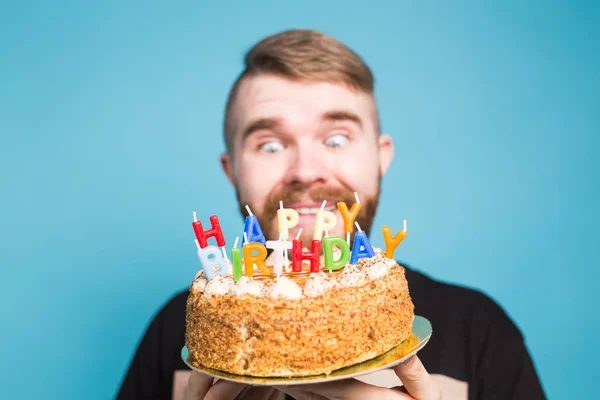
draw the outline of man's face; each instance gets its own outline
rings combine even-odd
[[[302,237],[305,247],[309,245],[314,229],[316,213],[326,199],[326,209],[334,212],[338,221],[334,230],[328,235],[345,237],[343,220],[336,206],[338,201],[345,201],[350,209],[355,200],[354,192],[358,193],[362,207],[357,218],[362,229],[368,232],[373,220],[379,197],[380,178],[393,158],[393,148],[390,137],[376,132],[376,107],[372,95],[352,90],[343,85],[324,82],[297,82],[270,75],[260,75],[246,78],[242,81],[232,110],[233,146],[231,153],[222,155],[223,168],[236,189],[240,208],[245,215],[244,208],[247,204],[258,218],[267,240],[279,238],[276,212],[282,199],[285,208],[292,208],[298,211],[300,218],[298,226],[290,231],[290,237],[295,237],[299,228],[303,229]]]

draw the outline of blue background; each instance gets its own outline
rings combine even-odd
[[[522,330],[550,398],[583,398],[596,394],[599,352],[598,284],[599,214],[600,52],[598,3],[572,2],[559,6],[540,1],[417,5],[413,2],[377,1],[302,2],[294,5],[279,1],[153,4],[116,2],[26,2],[3,6],[0,15],[1,249],[0,306],[0,361],[3,398],[102,399],[113,397],[144,328],[158,308],[175,292],[186,287],[199,268],[190,222],[194,209],[204,218],[217,213],[229,241],[242,230],[234,195],[217,162],[223,147],[221,125],[226,95],[241,67],[242,53],[263,36],[293,27],[314,27],[343,40],[365,58],[374,71],[383,127],[395,138],[397,156],[385,179],[373,243],[383,245],[379,229],[383,223],[398,227],[407,218],[410,234],[396,254],[415,268],[442,279],[482,289],[501,304]]]

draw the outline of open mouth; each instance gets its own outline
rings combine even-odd
[[[300,215],[316,215],[317,212],[321,210],[321,207],[296,207],[295,209],[298,213]],[[333,211],[338,208],[334,205],[327,205],[322,209],[325,211]]]
[[[314,201],[310,200],[311,201],[305,201],[293,202],[283,205],[287,208],[291,208],[297,211],[300,216],[305,216],[316,215],[318,211],[322,210],[325,211],[333,211],[337,209],[337,202],[329,200],[321,202]]]

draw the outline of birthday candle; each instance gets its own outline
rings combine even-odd
[[[342,238],[338,237],[325,237],[322,241],[324,260],[325,264],[325,268],[329,270],[335,270],[339,269],[343,267],[347,264],[350,257],[350,251],[349,246],[346,241]],[[341,252],[341,254],[338,260],[334,260],[333,253],[333,245],[339,245]]]
[[[259,269],[263,275],[270,275],[270,272],[267,267],[264,261],[266,259],[267,253],[266,247],[260,243],[253,242],[253,243],[244,244],[243,246],[244,260],[246,275],[250,277],[254,276],[254,265],[256,265]],[[254,250],[258,252],[257,254],[253,254]]]
[[[207,280],[211,280],[218,274],[226,277],[228,270],[228,264],[222,256],[222,254],[218,247],[212,246],[208,246],[202,249],[197,239],[196,242],[198,249],[198,257],[200,261],[205,274]],[[216,270],[214,269],[216,266],[220,267]]]
[[[360,200],[357,193],[355,192],[356,201],[349,211],[345,202],[338,202],[337,205],[339,211],[343,219],[344,223],[344,230],[346,234],[348,245],[350,241],[349,237],[353,230],[355,220],[359,212],[361,207]]]
[[[253,214],[248,205],[245,205],[246,209],[249,215],[245,218],[244,233],[244,244],[254,242],[260,243],[264,245],[266,242],[266,240],[259,223],[257,217]]]
[[[387,226],[382,227],[383,232],[384,240],[386,244],[386,249],[385,254],[387,258],[393,258],[395,250],[399,244],[403,241],[407,234],[406,225],[406,220],[404,220],[404,229],[397,232],[397,233],[393,238],[391,235],[391,229]]]
[[[359,231],[355,234],[350,262],[352,264],[356,264],[360,258],[369,258],[374,256],[374,251],[371,245],[365,232],[361,230],[361,229],[357,222],[354,223]]]
[[[297,225],[299,221],[299,216],[297,211],[293,209],[287,208],[283,208],[283,203],[284,202],[280,201],[280,207],[277,211],[279,232],[280,236],[282,240],[287,240],[289,236],[289,230]]]
[[[243,274],[242,269],[241,256],[241,252],[239,248],[237,248],[239,237],[236,237],[236,239],[234,243],[234,247],[232,249],[232,255],[233,277],[235,282],[236,282],[241,278]]]
[[[302,240],[293,240],[292,259],[292,270],[295,272],[302,272],[302,260],[310,260],[310,272],[319,272],[320,268],[320,246],[321,242],[318,240],[312,240],[311,245],[311,251],[307,253],[303,253],[302,248]]]
[[[316,217],[315,228],[313,236],[313,240],[321,240],[322,238],[323,231],[329,231],[334,229],[337,223],[337,218],[333,212],[323,210],[327,202],[325,199],[322,204],[321,209],[316,213]]]
[[[193,228],[200,247],[204,248],[208,246],[208,238],[213,237],[215,238],[218,246],[222,248],[226,244],[217,215],[210,216],[211,225],[211,229],[205,230],[204,229],[201,222],[196,219],[196,214],[194,211],[194,220],[192,223]]]
[[[274,241],[271,240],[266,242],[266,248],[273,249],[274,253],[274,258],[273,273],[277,276],[281,275],[284,262],[284,250],[288,249],[292,249],[292,241],[282,241],[280,236],[280,240]]]

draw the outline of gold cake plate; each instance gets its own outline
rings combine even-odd
[[[188,350],[186,346],[182,347],[181,356],[187,366],[194,370],[216,378],[257,386],[293,385],[312,384],[347,379],[371,373],[398,365],[423,348],[429,340],[432,334],[432,325],[425,317],[415,316],[411,335],[407,340],[383,354],[369,360],[333,371],[328,375],[324,374],[311,376],[267,377],[260,377],[232,374],[224,371],[193,365],[188,360]]]

